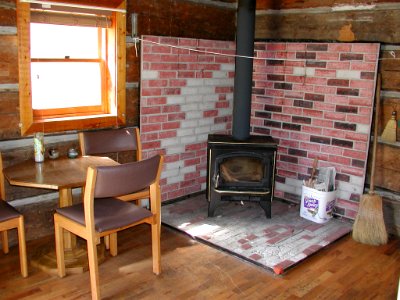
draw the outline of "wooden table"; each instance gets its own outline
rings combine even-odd
[[[41,163],[36,163],[32,160],[26,161],[3,169],[4,175],[11,185],[36,188],[50,189],[59,191],[59,207],[63,207],[72,205],[72,188],[84,187],[86,180],[86,174],[88,166],[107,166],[118,165],[118,163],[108,157],[86,156],[73,159],[65,158],[61,158],[53,160],[49,159]],[[75,236],[65,230],[64,238],[66,265],[67,271],[70,273],[82,272],[87,269],[87,260],[86,247],[78,248]],[[53,244],[51,249],[44,250],[36,256],[40,258],[30,261],[35,265],[46,271],[56,272],[56,264],[54,246]]]

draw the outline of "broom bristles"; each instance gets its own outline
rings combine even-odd
[[[388,240],[388,236],[385,225],[384,220],[382,206],[382,198],[378,195],[372,192],[373,193],[362,195],[358,212],[355,221],[353,225],[353,229],[352,236],[354,240],[364,244],[373,245],[381,245],[386,244]]]

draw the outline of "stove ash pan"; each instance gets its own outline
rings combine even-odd
[[[277,145],[275,141],[269,136],[251,136],[244,141],[238,141],[227,135],[218,135],[214,134],[208,136],[207,159],[207,198],[209,202],[208,217],[214,216],[215,210],[222,201],[257,201],[264,210],[267,218],[271,218],[271,205],[273,194]]]

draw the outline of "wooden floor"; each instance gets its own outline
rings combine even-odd
[[[391,238],[389,245],[377,247],[368,246],[356,243],[349,236],[342,239],[303,262],[282,276],[275,276],[267,271],[205,245],[194,241],[182,234],[163,226],[162,235],[162,274],[158,276],[152,274],[150,254],[150,229],[146,225],[119,233],[119,253],[117,257],[109,258],[99,267],[102,299],[325,299],[396,299],[400,272],[400,240]],[[12,247],[8,255],[0,254],[0,299],[90,299],[90,292],[88,271],[82,274],[72,274],[62,279],[31,267],[29,277],[25,279],[20,276],[17,247]],[[28,243],[27,249],[30,253],[38,246],[54,242],[54,236]]]

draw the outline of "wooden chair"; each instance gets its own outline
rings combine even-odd
[[[134,128],[123,128],[107,130],[83,132],[78,133],[80,145],[82,155],[99,155],[109,153],[128,151],[136,151],[136,161],[140,161],[142,158],[142,152],[139,129],[136,127]],[[147,188],[130,195],[124,195],[118,198],[125,201],[134,201],[139,202],[139,200],[149,198],[149,189]]]
[[[17,229],[19,244],[20,266],[21,273],[23,277],[28,277],[28,268],[26,246],[24,224],[24,216],[18,212],[15,208],[5,201],[5,193],[3,169],[2,156],[0,152],[0,230],[2,238],[2,250],[6,255],[9,251],[8,234],[8,230]]]
[[[143,223],[151,224],[152,244],[153,270],[154,274],[160,274],[161,270],[160,261],[160,255],[161,199],[159,182],[163,159],[160,154],[148,159],[115,166],[89,167],[88,172],[83,203],[56,209],[54,219],[58,275],[62,278],[66,274],[65,270],[63,236],[63,229],[67,230],[87,240],[88,257],[92,295],[92,299],[100,299],[100,291],[97,258],[97,245],[101,237],[110,235],[110,252],[113,257],[117,254],[117,247],[116,232]],[[149,186],[150,194],[151,210],[136,205],[116,198],[121,195],[126,195],[145,188]]]

